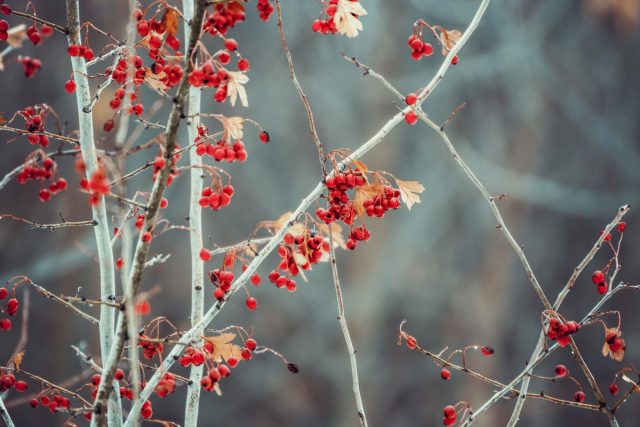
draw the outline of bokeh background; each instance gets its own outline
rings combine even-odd
[[[621,256],[623,280],[638,283],[640,242],[637,187],[640,183],[640,101],[639,0],[495,1],[446,78],[424,106],[436,122],[443,122],[457,105],[467,102],[447,131],[463,156],[493,194],[509,194],[499,205],[511,230],[522,245],[546,293],[553,298],[621,204],[633,205]],[[354,252],[338,254],[347,316],[358,357],[361,387],[370,426],[440,425],[442,407],[464,399],[476,408],[492,395],[492,387],[456,372],[445,384],[430,359],[395,344],[400,321],[430,350],[488,343],[496,349],[494,357],[469,356],[470,367],[505,382],[523,367],[539,333],[541,306],[512,250],[498,231],[487,204],[458,169],[434,131],[420,124],[397,126],[381,144],[363,159],[371,169],[388,170],[403,179],[420,180],[427,188],[421,205],[391,213],[382,221],[368,221],[373,238]],[[201,404],[201,426],[357,426],[348,357],[336,315],[337,307],[328,264],[317,266],[292,295],[265,284],[252,292],[261,305],[255,313],[245,309],[242,297],[234,300],[213,323],[217,329],[233,323],[253,328],[258,341],[283,353],[301,369],[292,376],[277,358],[265,354],[241,365],[223,385],[223,396],[204,395]],[[283,0],[285,28],[300,80],[315,112],[321,138],[328,149],[358,147],[396,112],[393,95],[340,57],[341,50],[372,66],[406,94],[428,83],[442,60],[438,55],[415,63],[405,43],[417,18],[463,31],[479,4],[478,0],[365,0],[364,32],[356,39],[312,34],[310,24],[320,11],[320,2]],[[235,111],[261,122],[273,139],[265,147],[247,130],[248,163],[228,167],[237,191],[228,209],[204,213],[206,235],[221,247],[247,238],[259,221],[276,218],[297,205],[319,180],[317,157],[300,102],[289,78],[274,19],[264,25],[250,4],[247,21],[230,32],[252,64],[248,86],[250,109]],[[3,281],[24,273],[57,294],[99,295],[91,229],[37,230],[4,219],[0,224],[0,272]],[[32,294],[24,368],[61,382],[86,369],[68,345],[81,343],[98,355],[97,331],[57,305]],[[5,58],[0,109],[7,118],[17,109],[43,101],[54,107],[68,131],[77,126],[74,99],[62,87],[71,74],[63,37],[57,35],[39,49],[29,45],[18,53],[40,57],[44,66],[32,80],[25,79],[14,53]],[[161,286],[162,292],[151,300],[154,314],[165,315],[180,327],[188,327],[189,292],[188,234],[176,230],[153,241],[152,253],[172,253],[169,261],[145,272],[143,288]],[[640,361],[639,295],[630,292],[614,298],[606,308],[621,310],[628,352],[622,365],[600,355],[603,335],[599,325],[582,330],[575,339],[604,389],[624,363]],[[44,205],[37,200],[37,184],[13,185],[1,191],[0,211],[43,222],[90,219],[90,210],[83,195],[70,190]],[[521,426],[607,425],[603,415],[527,400]],[[127,20],[128,1],[82,1],[82,17],[122,38]],[[580,318],[600,298],[590,280],[590,271],[605,264],[608,255],[604,250],[579,280],[562,311],[568,318]],[[5,398],[18,426],[61,425],[67,417],[11,404],[18,396],[13,392]],[[3,132],[0,170],[3,174],[18,165],[31,150],[25,140]],[[172,205],[164,213],[173,223],[184,224],[188,181],[184,175],[167,193]],[[154,407],[157,418],[183,422],[184,386]],[[505,400],[477,420],[477,426],[505,425],[514,403]],[[532,381],[531,389],[571,399],[576,387],[572,383]],[[565,350],[540,367],[539,373],[550,375],[555,363],[565,363],[588,390],[585,380]],[[63,23],[62,2],[34,1],[39,15]],[[618,414],[621,425],[637,425],[640,400],[633,397]],[[0,336],[0,360],[9,358],[20,331],[18,321],[13,331]],[[113,146],[113,135],[104,135],[99,125],[109,113],[104,101],[95,113],[101,148]],[[60,161],[73,189],[79,185],[71,159]],[[210,112],[229,112],[206,95],[203,105]],[[149,189],[148,173],[133,181],[131,189]],[[265,277],[278,260],[272,256],[260,271]],[[129,158],[131,167],[145,162],[145,154]],[[100,45],[105,40],[92,34],[92,44]]]

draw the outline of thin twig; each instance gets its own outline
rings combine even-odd
[[[31,226],[31,228],[38,229],[47,229],[52,232],[55,229],[71,227],[96,226],[98,222],[94,220],[80,221],[66,221],[61,223],[43,224],[30,221],[26,219],[15,216],[11,214],[4,214],[0,216],[0,220],[7,218],[22,222]]]
[[[329,227],[329,247],[330,261],[337,301],[338,309],[338,319],[342,330],[349,354],[351,368],[353,392],[355,397],[358,416],[362,427],[367,427],[367,421],[360,390],[357,367],[356,352],[351,339],[346,319],[343,300],[336,259],[332,227]]]

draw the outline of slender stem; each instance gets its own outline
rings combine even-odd
[[[190,177],[189,211],[190,241],[191,283],[191,310],[190,319],[192,327],[201,321],[204,311],[204,265],[199,255],[203,246],[202,209],[199,204],[203,185],[202,171],[192,166],[201,164],[201,159],[196,152],[196,147],[192,146],[189,151]],[[191,365],[189,378],[190,382],[187,386],[184,427],[197,427],[201,392],[200,382],[203,375],[204,365]],[[190,87],[187,101],[188,131],[188,144],[193,144],[198,137],[198,122],[197,118],[201,112],[201,92],[198,88]],[[182,0],[184,18],[188,21],[193,18],[194,10],[194,0]],[[185,24],[185,39],[189,39],[192,31],[199,32],[200,28],[191,28]],[[203,334],[201,329],[197,334]]]
[[[83,57],[70,57],[76,83],[76,100],[78,112],[79,128],[79,140],[82,156],[86,169],[88,179],[98,168],[93,129],[93,118],[91,112],[84,111],[84,107],[90,103],[91,97],[86,64]],[[110,234],[107,216],[105,198],[101,197],[98,203],[92,206],[93,215],[98,224],[94,228],[97,246],[100,272],[100,292],[102,300],[106,300],[115,295],[115,279],[114,262],[110,239]],[[113,309],[107,306],[100,306],[100,340],[101,354],[103,358],[108,355],[113,343],[115,314]],[[80,30],[79,0],[66,0],[68,36],[68,44],[82,45]],[[114,427],[122,425],[122,410],[119,393],[114,393],[109,400],[109,426]]]
[[[6,407],[2,398],[2,396],[0,393],[0,415],[7,427],[15,427],[15,424],[14,424],[10,415]]]
[[[48,25],[57,31],[67,35],[73,30],[71,30],[65,27],[51,22],[38,17],[33,15],[22,12],[16,11],[15,10],[11,12],[12,15],[21,17],[36,22]]]
[[[300,84],[296,75],[292,56],[287,43],[283,27],[281,6],[279,0],[276,0],[277,21],[282,47],[286,56],[288,64],[290,77],[302,101],[306,113],[310,131],[318,153],[319,160],[323,175],[326,175],[326,171],[324,161],[325,159],[323,146],[318,134],[313,113],[309,101]]]
[[[337,301],[338,309],[338,318],[348,350],[350,360],[352,379],[352,386],[356,402],[357,412],[360,422],[363,427],[367,427],[367,421],[360,390],[359,384],[356,355],[356,352],[351,339],[346,319],[342,294],[337,265],[333,236],[332,227],[329,227],[329,237],[330,261]]]

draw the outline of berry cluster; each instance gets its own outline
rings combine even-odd
[[[49,138],[44,133],[45,127],[46,109],[42,107],[33,107],[29,106],[17,113],[25,120],[25,129],[29,132],[28,141],[31,145],[39,144],[44,148],[49,145]]]
[[[245,15],[244,6],[238,1],[230,1],[228,2],[221,2],[216,4],[212,13],[208,15],[204,22],[203,29],[211,35],[225,35],[229,29],[235,26],[239,22],[243,22],[245,19]]]
[[[151,342],[147,340],[141,336],[139,339],[139,344],[143,350],[143,354],[146,359],[150,360],[157,355],[162,354],[164,348],[162,343],[156,342]]]
[[[549,339],[553,341],[557,341],[561,347],[565,347],[569,344],[571,339],[570,335],[579,331],[580,327],[579,322],[571,321],[563,322],[559,319],[555,318],[551,318],[549,321],[549,325],[546,334]]]
[[[81,57],[88,61],[92,60],[94,57],[94,53],[92,49],[87,46],[81,45],[72,45],[67,48],[67,52],[70,57]]]
[[[154,389],[154,391],[158,397],[162,398],[166,397],[174,392],[176,388],[176,383],[175,376],[167,371],[158,383]]]
[[[223,300],[226,294],[230,291],[232,283],[235,277],[233,272],[225,270],[223,265],[223,269],[216,269],[209,272],[209,278],[211,282],[216,288],[213,294],[214,298],[219,301]]]
[[[8,22],[4,20],[0,20],[0,40],[5,41],[8,39],[8,34],[9,26]]]
[[[350,233],[349,238],[346,243],[346,247],[351,250],[355,250],[357,248],[358,242],[363,241],[368,241],[370,238],[370,234],[367,228],[363,225],[364,226],[358,226],[352,229]]]
[[[65,397],[60,394],[43,394],[38,398],[30,399],[30,405],[32,408],[36,408],[41,405],[47,407],[51,413],[64,412],[68,411],[70,407],[70,403],[69,399]],[[90,419],[91,412],[85,414],[85,418]]]
[[[605,339],[605,346],[602,353],[606,356],[608,353],[612,359],[620,361],[622,358],[626,349],[626,344],[625,340],[621,337],[621,333],[619,329],[610,329],[606,332]]]
[[[455,407],[451,405],[449,405],[444,408],[443,413],[443,425],[448,426],[455,424],[457,417],[457,413]]]
[[[67,189],[68,185],[66,180],[61,177],[55,179],[56,163],[49,157],[44,157],[40,164],[28,161],[19,173],[17,177],[17,182],[20,184],[24,184],[30,180],[51,181],[47,187],[39,189],[39,198],[42,202],[46,202],[50,200],[51,196]],[[36,155],[40,155],[42,153],[36,153]],[[32,157],[29,155],[28,159]]]
[[[83,177],[80,182],[80,187],[84,190],[90,193],[89,201],[91,205],[97,205],[99,202],[102,196],[110,194],[111,189],[105,172],[103,168],[99,167],[91,176],[89,179]]]
[[[315,211],[318,218],[328,224],[333,222],[339,220],[348,225],[352,225],[357,216],[355,209],[346,192],[356,187],[363,186],[366,182],[363,174],[358,169],[345,172],[337,172],[334,176],[327,178],[325,184],[329,192],[329,205],[328,209],[319,208]]]
[[[607,292],[609,288],[608,284],[606,280],[606,276],[602,271],[598,270],[597,270],[592,274],[592,279],[593,283],[597,285],[597,289],[600,294],[603,295]]]
[[[257,11],[258,9],[260,19],[266,22],[270,17],[274,10],[274,8],[270,0],[258,0],[256,5]]]
[[[208,155],[216,161],[225,161],[231,163],[235,161],[243,162],[247,160],[248,155],[242,140],[236,140],[232,145],[222,138],[214,144],[212,144],[201,142],[196,145],[196,153],[200,156]]]
[[[13,374],[6,372],[0,372],[0,392],[4,392],[14,387],[18,392],[22,392],[26,391],[28,387],[26,382],[21,380],[17,380]]]
[[[228,206],[234,193],[234,188],[230,185],[226,185],[218,190],[216,190],[212,187],[207,187],[202,190],[201,194],[201,198],[199,200],[199,205],[204,208],[208,207],[215,211],[219,210],[224,207]]]
[[[392,188],[393,187],[386,185],[384,188],[383,192],[365,200],[363,203],[366,215],[370,217],[375,216],[379,218],[383,218],[387,210],[392,209],[397,210],[400,206],[400,190]]]
[[[407,42],[409,47],[411,50],[411,55],[412,59],[417,60],[421,60],[423,56],[427,57],[432,55],[434,50],[431,44],[423,41],[421,34],[418,35],[414,34],[409,37]]]

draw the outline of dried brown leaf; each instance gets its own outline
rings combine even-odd
[[[221,119],[226,135],[226,139],[242,139],[243,135],[243,127],[244,119],[241,117],[224,117],[224,115]]]
[[[165,30],[167,34],[175,36],[177,34],[179,26],[180,16],[178,12],[174,8],[167,7],[163,15],[161,22],[161,28]]]
[[[458,30],[447,30],[441,27],[439,29],[440,33],[439,37],[442,44],[442,52],[443,56],[446,56],[451,48],[456,44],[463,34]]]
[[[363,16],[367,14],[366,10],[362,6],[359,2],[348,0],[338,0],[337,9],[333,19],[339,33],[351,38],[356,37],[363,28],[363,24],[358,18],[359,16]]]
[[[207,357],[219,363],[223,361],[226,361],[231,358],[241,360],[241,354],[242,348],[238,345],[232,343],[237,334],[231,333],[224,333],[216,336],[204,337],[204,339],[213,345],[213,352]]]
[[[22,351],[14,355],[12,359],[15,366],[16,370],[19,370],[20,369],[20,365],[22,364],[25,351]]]
[[[406,205],[409,210],[416,203],[420,203],[421,201],[419,194],[425,191],[425,187],[421,183],[417,181],[405,181],[397,179],[396,178],[396,182],[400,191],[402,200]]]
[[[17,49],[22,47],[23,42],[27,36],[26,31],[27,28],[25,24],[21,24],[16,26],[9,29],[8,34],[7,42],[12,48]]]
[[[356,187],[355,195],[352,201],[353,206],[355,211],[358,215],[364,215],[365,211],[363,204],[364,204],[365,200],[372,198],[375,196],[384,192],[384,184],[380,183],[374,183],[372,184],[365,184],[365,185]]]

